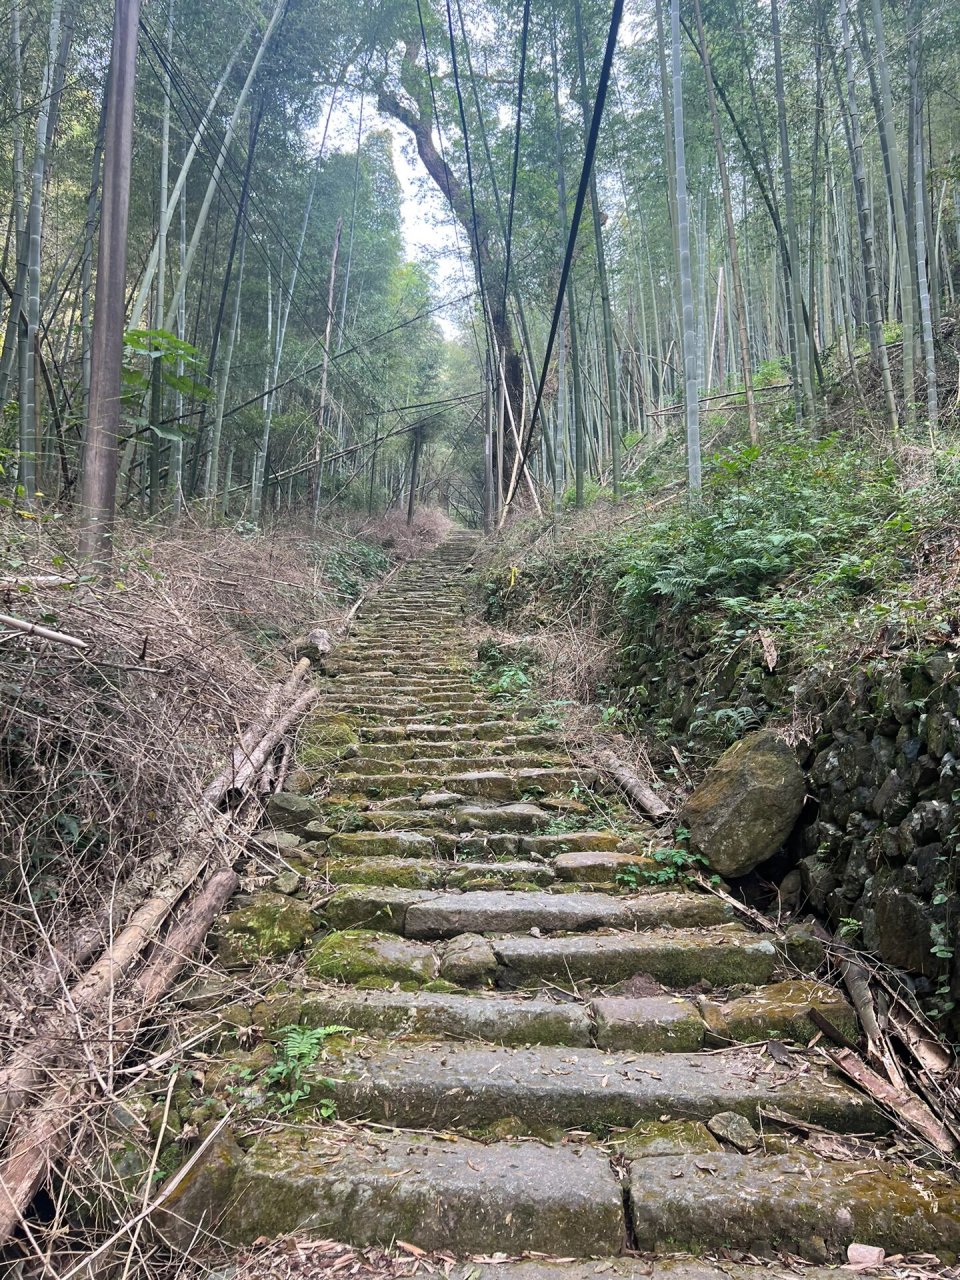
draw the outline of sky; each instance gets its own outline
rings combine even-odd
[[[435,318],[446,336],[451,339],[459,331],[457,312],[462,306],[462,297],[473,290],[474,280],[466,238],[444,199],[420,163],[412,136],[393,120],[382,116],[367,99],[363,112],[363,137],[370,132],[388,132],[393,140],[393,160],[401,192],[401,215],[403,236],[408,259],[431,266],[441,301],[450,300],[449,308],[437,312]],[[336,104],[330,123],[328,146],[353,151],[356,145],[360,106],[359,98]]]

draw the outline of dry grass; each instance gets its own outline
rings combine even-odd
[[[272,532],[255,536],[183,523],[176,531],[124,525],[116,536],[114,580],[106,585],[83,575],[70,556],[75,532],[63,521],[0,526],[4,556],[0,566],[0,611],[79,639],[82,649],[0,627],[0,1061],[5,1064],[47,1013],[69,1010],[68,985],[121,926],[131,905],[147,897],[183,852],[181,819],[228,756],[270,684],[291,669],[284,643],[314,625],[334,630],[351,603],[350,591],[388,560],[353,534],[333,529]],[[63,1119],[74,1127],[64,1178],[54,1180],[56,1200],[48,1206],[53,1228],[37,1223],[12,1252],[22,1259],[23,1275],[60,1275],[51,1263],[64,1227],[80,1218],[88,1223],[80,1248],[96,1243],[97,1232],[88,1215],[94,1205],[105,1229],[129,1216],[131,1187],[115,1167],[121,1102],[142,1072],[170,1072],[177,1054],[151,1066],[170,1008],[153,1018],[141,1052],[119,1066],[114,1059],[125,1047],[101,1045],[91,1024],[86,1055],[106,1053],[107,1069],[78,1084]],[[394,551],[394,557],[442,538],[447,522],[433,520]],[[129,1150],[150,1151],[149,1137],[136,1122],[124,1136]],[[129,1251],[133,1276],[151,1272],[142,1241]],[[127,1008],[119,991],[103,1024],[111,1027]],[[28,582],[57,575],[69,580],[67,585]],[[21,1264],[0,1253],[0,1271]],[[103,1106],[112,1101],[111,1121],[104,1129]]]
[[[414,558],[437,546],[448,534],[455,524],[445,513],[435,508],[423,508],[416,511],[412,521],[408,525],[405,512],[392,511],[376,519],[363,521],[352,526],[353,532],[376,545],[381,547],[393,557],[405,560]]]

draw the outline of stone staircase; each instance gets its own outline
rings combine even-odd
[[[389,582],[362,611],[347,643],[331,655],[322,700],[305,732],[303,756],[329,780],[323,796],[283,793],[270,806],[274,829],[260,837],[305,879],[290,885],[322,918],[322,931],[282,971],[283,982],[250,1009],[248,1019],[269,1038],[285,1026],[351,1029],[328,1037],[323,1057],[306,1070],[297,1122],[253,1127],[254,1139],[221,1153],[230,1188],[213,1232],[237,1244],[291,1232],[365,1244],[400,1242],[461,1257],[542,1257],[516,1266],[518,1275],[552,1276],[552,1258],[614,1260],[576,1272],[626,1274],[623,1255],[795,1255],[817,1264],[842,1261],[851,1242],[881,1245],[890,1253],[934,1252],[948,1262],[960,1248],[960,1194],[951,1180],[883,1156],[889,1123],[868,1099],[830,1072],[813,1049],[812,1007],[853,1038],[856,1019],[840,994],[814,977],[824,958],[817,940],[800,928],[772,937],[743,927],[719,898],[679,886],[646,884],[655,833],[623,809],[590,796],[591,775],[574,766],[536,700],[498,702],[475,677],[470,637],[472,536],[463,532]],[[683,1259],[658,1264],[657,1276],[711,1276],[722,1272]],[[193,1222],[204,1199],[186,1193],[174,1212]],[[319,1124],[317,1106],[337,1119]],[[227,924],[242,929],[242,907]]]

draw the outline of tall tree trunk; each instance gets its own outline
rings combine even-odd
[[[678,269],[681,283],[683,360],[685,393],[685,412],[688,485],[691,496],[698,496],[702,486],[695,325],[689,232],[689,214],[686,170],[680,34],[680,0],[671,0],[671,36],[673,99],[673,121],[676,161],[678,227]]]
[[[35,502],[37,446],[36,361],[39,339],[40,303],[40,280],[43,224],[43,193],[51,115],[54,109],[53,91],[61,39],[62,0],[54,0],[49,24],[47,61],[41,89],[41,102],[37,122],[30,202],[25,233],[26,247],[25,294],[26,328],[21,334],[20,381],[19,411],[20,415],[18,479],[24,504],[29,507]]]
[[[116,499],[117,443],[120,415],[121,369],[124,325],[128,221],[132,155],[134,94],[140,0],[116,0],[106,120],[103,193],[93,336],[91,392],[81,497],[82,526],[79,552],[106,565],[112,560],[112,526]]]
[[[795,353],[799,376],[799,386],[795,390],[798,422],[815,412],[809,362],[807,356],[802,308],[802,293],[799,242],[793,182],[791,155],[787,125],[781,37],[779,19],[779,0],[771,0],[771,27],[773,42],[777,112],[784,194],[784,209],[790,260],[788,311],[788,331],[792,331]]]
[[[576,299],[572,272],[568,278],[566,296],[570,343],[571,368],[573,388],[574,418],[573,426],[574,444],[575,505],[579,510],[585,503],[586,444],[582,379]],[[557,167],[558,209],[561,244],[566,244],[569,235],[564,155],[559,90],[559,67],[555,29],[553,29],[551,45]]]
[[[171,112],[171,74],[175,0],[168,0],[165,45],[166,58],[162,78],[163,104],[161,127],[161,147],[159,184],[160,230],[158,240],[158,261],[154,307],[154,329],[162,327],[165,310],[166,264],[169,221],[165,218],[169,195],[169,159]],[[163,373],[162,360],[158,354],[152,362],[150,421],[152,436],[151,442],[150,514],[154,515],[159,510],[161,497],[160,490],[163,401]]]
[[[27,253],[25,239],[23,113],[21,18],[21,0],[13,0],[11,12],[10,39],[14,81],[12,135],[14,244],[17,268],[0,361],[0,408],[6,403],[9,381],[19,344],[26,271]]]
[[[912,178],[915,231],[916,271],[918,288],[924,360],[927,414],[927,425],[932,432],[937,426],[939,414],[937,376],[930,290],[927,262],[927,227],[923,151],[923,106],[920,82],[921,66],[921,0],[911,0],[908,15],[910,29],[909,46],[910,108],[913,123],[913,173]]]
[[[845,117],[848,122],[848,145],[853,176],[867,298],[867,311],[871,351],[880,368],[888,420],[893,433],[898,430],[898,416],[887,350],[883,332],[875,248],[873,212],[867,187],[863,143],[857,99],[850,24],[847,0],[838,0],[847,91]],[[843,97],[837,84],[842,109]]]
[[[173,324],[180,295],[185,289],[214,198],[219,188],[222,175],[238,123],[266,52],[286,11],[288,0],[276,0],[275,6],[247,75],[224,134],[203,201],[198,214],[187,250],[184,268],[177,281],[165,321],[164,327],[169,329]]]
[[[321,487],[321,472],[324,430],[327,405],[330,347],[334,309],[336,270],[342,231],[342,218],[338,218],[335,230],[331,259],[327,301],[327,313],[324,337],[324,351],[322,365],[320,395],[317,413],[317,431],[315,451],[315,466],[312,522],[315,527],[318,519]],[[419,463],[419,452],[414,458]]]
[[[617,374],[617,358],[609,284],[602,228],[603,224],[597,188],[596,169],[594,165],[590,171],[589,186],[602,316],[604,365],[607,388],[607,417],[613,494],[618,497],[621,492],[621,436],[620,401]],[[588,101],[582,16],[580,4],[574,4],[574,12],[580,91],[585,137],[589,134],[591,115]]]
[[[905,404],[904,418],[908,428],[916,425],[915,382],[915,343],[914,300],[909,258],[909,239],[907,231],[903,186],[894,127],[893,108],[887,59],[885,35],[880,0],[872,0],[872,13],[877,55],[877,70],[882,112],[882,130],[886,145],[890,176],[891,196],[898,248],[900,296],[903,342],[903,385]]]
[[[743,286],[728,170],[719,119],[711,62],[703,24],[700,0],[694,0],[698,36],[720,179],[729,259],[729,267],[735,305],[740,372],[745,392],[751,442],[757,444],[759,439],[749,343],[746,321],[747,310]]]

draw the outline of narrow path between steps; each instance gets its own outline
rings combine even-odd
[[[854,1036],[856,1018],[838,992],[815,979],[823,958],[817,941],[800,930],[785,943],[743,927],[718,898],[679,887],[624,888],[624,867],[642,867],[654,833],[623,807],[588,796],[589,777],[573,765],[536,703],[498,703],[475,678],[468,625],[474,605],[469,567],[479,544],[463,532],[397,576],[362,611],[348,642],[331,657],[321,701],[306,734],[327,780],[323,795],[282,794],[271,805],[274,847],[307,875],[306,897],[322,897],[323,930],[251,1016],[268,1037],[282,1027],[349,1028],[306,1073],[297,1121],[260,1128],[255,1142],[228,1152],[229,1189],[219,1220],[202,1224],[234,1244],[294,1232],[361,1244],[398,1242],[460,1256],[621,1257],[613,1273],[624,1275],[624,1253],[795,1255],[814,1263],[840,1262],[853,1242],[952,1258],[960,1249],[960,1193],[948,1178],[885,1158],[887,1123],[870,1101],[827,1070],[814,1048],[811,1007]],[[185,1192],[173,1212],[194,1222],[211,1200]],[[692,1263],[673,1262],[670,1276],[713,1274]],[[321,1125],[315,1109],[335,1106],[337,1123]],[[540,1258],[532,1274],[549,1277],[554,1265]]]

